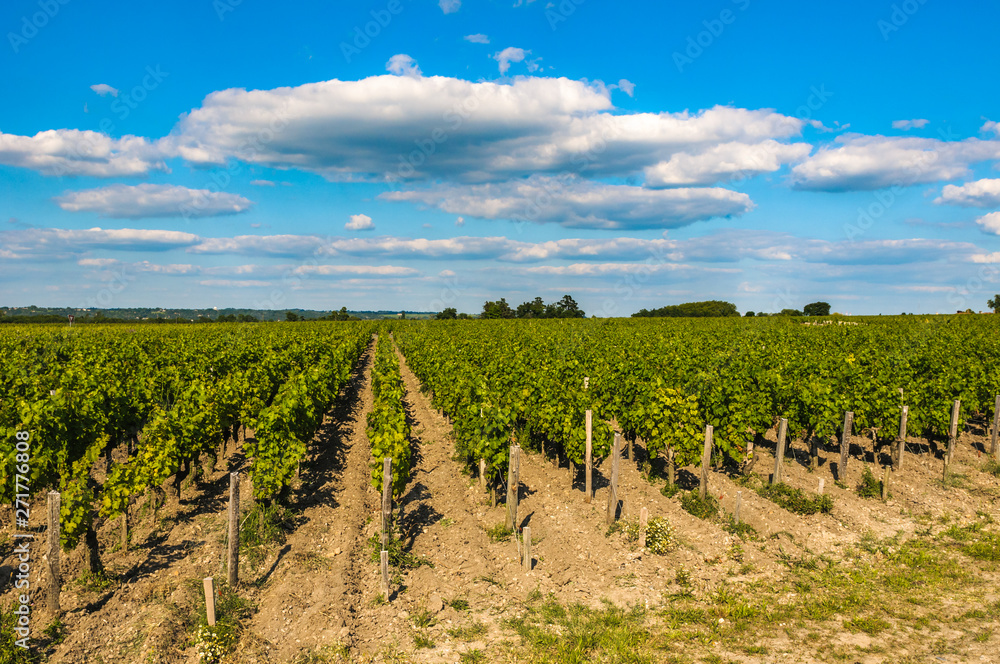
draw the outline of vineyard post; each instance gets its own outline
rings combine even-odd
[[[734,521],[736,525],[740,524],[741,520],[741,511],[742,495],[742,491],[737,491],[735,504],[734,511]]]
[[[531,535],[530,526],[525,526],[523,529],[523,549],[524,553],[523,564],[523,570],[526,572],[530,572],[532,568]]]
[[[883,502],[887,502],[888,498],[889,491],[890,471],[891,466],[887,464],[884,468],[882,487],[882,493],[881,497]]]
[[[640,511],[639,520],[639,526],[640,530],[639,539],[639,548],[644,549],[646,545],[646,533],[648,521],[648,510],[646,507],[642,507]]]
[[[897,470],[901,470],[905,449],[907,431],[908,411],[908,406],[904,405],[901,410],[898,445],[896,466]]]
[[[621,452],[621,433],[616,431],[614,437],[612,452],[611,474],[608,501],[606,522],[609,525],[615,522],[618,509],[618,489],[619,459]]]
[[[383,460],[382,514],[381,529],[381,547],[384,551],[387,547],[389,535],[391,513],[392,479],[392,457],[386,456]]]
[[[711,460],[711,456],[713,441],[713,425],[706,425],[704,444],[701,467],[701,478],[699,492],[700,501],[706,501],[707,492],[709,465]]]
[[[817,490],[818,495],[822,495],[824,491],[825,479],[820,477],[818,485],[818,492]]]
[[[992,432],[991,437],[991,455],[996,456],[998,452],[998,429],[1000,429],[1000,393],[996,397]]]
[[[947,453],[948,461],[949,465],[952,461],[955,447],[956,447],[958,421],[960,406],[960,400],[954,400],[949,427],[949,437]]]
[[[486,489],[486,479],[485,475],[486,471],[486,463],[484,458],[479,459],[479,483],[482,490],[485,491]]]
[[[516,531],[517,525],[518,499],[519,477],[519,458],[520,446],[514,445],[510,447],[509,458],[506,521],[506,526],[508,530]]]
[[[239,550],[239,523],[240,509],[239,472],[231,472],[230,477],[230,488],[228,542],[228,581],[230,588],[235,588],[238,582]]]
[[[47,496],[47,517],[48,521],[46,558],[48,563],[50,585],[48,589],[47,600],[47,610],[56,615],[62,614],[59,601],[61,580],[60,571],[60,513],[61,497],[59,492],[50,491]]]
[[[585,458],[585,502],[590,504],[592,496],[592,410],[586,410],[586,435]]]
[[[787,432],[787,418],[781,418],[779,424],[779,428],[775,456],[775,465],[772,477],[772,485],[782,482],[782,465],[784,456],[785,444]]]
[[[215,599],[214,579],[211,576],[203,579],[206,607],[206,613],[207,621],[209,626],[215,626],[216,622]]]
[[[840,461],[838,467],[838,480],[843,481],[846,476],[846,468],[849,455],[851,435],[851,431],[853,423],[853,411],[846,411],[845,416],[840,448]]]
[[[381,587],[382,593],[388,602],[390,598],[388,560],[388,552],[383,549],[380,554],[381,578]]]

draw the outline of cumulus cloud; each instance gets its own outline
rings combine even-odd
[[[833,145],[826,146],[791,170],[794,187],[801,189],[827,191],[872,190],[895,186],[909,186],[959,178],[968,176],[970,164],[1000,158],[1000,141],[985,141],[974,139],[947,142],[936,139],[909,137],[864,136],[856,135],[840,136]]]
[[[635,84],[631,82],[626,79],[622,79],[618,82],[617,87],[630,97],[633,97],[634,95]]]
[[[783,164],[801,160],[808,156],[812,149],[811,145],[804,143],[787,144],[769,140],[757,144],[733,143],[724,143],[693,154],[685,152],[675,154],[667,161],[656,164],[645,169],[646,185],[652,187],[664,187],[702,185],[709,185],[723,180],[742,179],[764,173],[777,171]]]
[[[345,229],[356,231],[373,230],[375,227],[371,217],[363,214],[350,215],[350,221],[345,224]]]
[[[491,57],[498,62],[499,73],[506,74],[512,62],[522,62],[530,51],[514,47],[508,47],[498,52]]]
[[[296,274],[328,276],[338,277],[347,276],[380,277],[391,277],[414,276],[419,274],[418,270],[412,268],[386,265],[382,266],[354,265],[305,265],[297,267],[292,271]]]
[[[907,130],[914,128],[922,128],[928,124],[930,120],[924,119],[913,119],[911,120],[897,120],[892,122],[892,126],[894,129]]]
[[[941,196],[933,201],[937,204],[949,204],[967,207],[978,207],[983,208],[1000,207],[1000,179],[983,179],[961,185],[947,185],[943,188]]]
[[[1000,123],[995,121],[991,121],[987,120],[980,129],[981,132],[986,133],[993,133],[1000,137]]]
[[[202,241],[198,235],[178,231],[133,229],[104,229],[96,227],[84,230],[76,229],[36,228],[7,231],[0,231],[0,245],[13,254],[22,257],[35,257],[53,259],[83,254],[92,250],[109,250],[143,252],[161,252],[192,247]]]
[[[392,56],[386,64],[386,70],[395,75],[400,76],[409,76],[420,77],[422,74],[416,62],[411,56],[404,54],[397,54]]]
[[[111,95],[117,98],[119,90],[109,85],[101,83],[102,84],[98,84],[92,85],[89,87],[96,93],[101,96]]]
[[[250,180],[250,185],[255,186],[264,186],[273,187],[275,186],[275,182],[269,180],[261,179]]]
[[[463,39],[472,43],[486,44],[490,43],[489,37],[484,34],[479,33],[475,34],[466,35]]]
[[[237,214],[250,209],[253,204],[250,200],[236,194],[199,189],[192,189],[175,185],[142,184],[133,186],[118,184],[107,187],[71,192],[54,199],[63,210],[74,212],[96,212],[103,217],[132,219],[181,216],[198,218]]]
[[[461,0],[439,0],[439,6],[442,10],[444,14],[448,14],[457,12],[461,6]]]
[[[82,176],[107,177],[145,175],[152,171],[169,171],[163,160],[163,154],[158,146],[151,143],[145,138],[128,135],[115,139],[99,132],[64,129],[41,131],[32,137],[0,133],[0,164],[32,169],[48,176]]]
[[[338,181],[406,181],[448,179],[471,182],[496,181],[533,174],[585,170],[589,176],[620,176],[634,174],[679,152],[697,153],[720,143],[737,142],[752,144],[800,135],[804,121],[770,111],[717,107],[696,112],[615,114],[605,85],[561,78],[522,77],[506,82],[472,82],[439,76],[421,77],[382,75],[355,81],[329,81],[273,90],[225,90],[208,95],[201,106],[184,116],[163,144],[164,148],[198,166],[222,165],[232,158],[275,168],[308,170]]]
[[[455,224],[458,228],[464,226],[465,222],[465,221],[464,217],[460,216],[456,218]]]
[[[191,253],[226,255],[227,254],[251,256],[272,256],[299,257],[311,255],[321,255],[325,253],[324,248],[327,242],[324,238],[312,235],[245,235],[229,238],[202,238],[187,250]]]
[[[556,178],[534,176],[525,180],[483,185],[439,185],[424,189],[383,193],[379,197],[385,200],[415,202],[451,213],[487,219],[502,219],[540,223],[555,223],[571,228],[628,229],[674,228],[715,217],[738,216],[752,209],[754,205],[746,194],[718,188],[684,188],[668,190],[652,190],[634,186],[602,184],[576,178]]]
[[[1000,235],[1000,212],[992,212],[976,220],[976,222],[983,230],[985,232],[993,234]]]

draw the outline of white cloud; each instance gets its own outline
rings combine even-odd
[[[100,269],[104,269],[117,266],[121,263],[118,259],[102,258],[100,259],[90,258],[88,259],[81,259],[77,261],[77,264],[83,267],[88,267]]]
[[[383,193],[379,197],[385,200],[414,202],[438,208],[446,212],[488,219],[502,219],[540,223],[555,223],[571,228],[628,229],[674,228],[715,217],[738,216],[752,209],[754,205],[746,194],[718,188],[694,188],[654,190],[631,186],[601,184],[576,178],[559,179],[542,176],[534,176],[525,180],[483,185],[439,185],[424,189]]]
[[[247,235],[228,238],[202,238],[187,250],[191,253],[212,254],[227,254],[253,256],[292,256],[296,257],[323,254],[326,241],[319,236],[303,235],[273,235],[269,236],[253,235]]]
[[[486,44],[490,43],[489,37],[484,34],[479,33],[475,34],[466,35],[463,39],[472,43]]]
[[[292,272],[299,274],[329,276],[352,276],[375,277],[391,277],[414,276],[419,275],[419,271],[412,268],[395,266],[341,265],[305,265],[297,268]]]
[[[178,231],[133,229],[103,229],[96,227],[87,230],[47,228],[35,228],[6,231],[0,231],[0,246],[19,257],[39,257],[52,260],[81,254],[96,249],[143,252],[156,252],[190,248],[202,241],[198,235]]]
[[[511,62],[522,62],[530,51],[514,47],[508,47],[498,52],[491,57],[499,63],[499,72],[504,75],[509,69]]]
[[[521,77],[505,82],[473,82],[438,76],[420,77],[384,75],[353,81],[330,81],[274,90],[225,90],[208,95],[201,106],[183,117],[167,139],[161,139],[164,148],[197,166],[224,165],[230,158],[276,168],[309,170],[336,181],[406,181],[448,179],[470,182],[496,181],[535,174],[585,170],[587,175],[616,177],[635,174],[680,152],[696,154],[716,145],[732,142],[753,144],[800,135],[804,121],[770,111],[717,107],[696,112],[614,114],[607,87],[600,84],[559,78]]]
[[[465,221],[464,217],[460,216],[456,218],[455,224],[458,228],[464,226],[465,222]]]
[[[992,212],[976,220],[976,223],[981,226],[984,232],[1000,235],[1000,212]]]
[[[943,188],[941,196],[933,201],[937,204],[949,204],[967,207],[979,207],[983,208],[1000,207],[1000,179],[982,179],[959,186],[955,185],[947,185]]]
[[[986,133],[992,132],[998,136],[1000,136],[1000,123],[995,121],[991,121],[987,120],[980,129],[981,132]]]
[[[152,171],[169,171],[163,160],[163,155],[159,148],[144,138],[128,135],[115,139],[97,132],[65,129],[43,131],[31,136],[24,136],[0,133],[0,164],[32,169],[48,176],[82,176],[107,177],[145,175]]]
[[[254,203],[236,194],[201,189],[197,190],[175,185],[140,184],[134,186],[116,184],[107,187],[71,192],[54,199],[63,210],[74,212],[95,212],[104,217],[133,219],[161,217],[207,217],[237,214],[250,209]]]
[[[90,87],[94,92],[101,96],[105,96],[109,94],[115,97],[117,97],[119,93],[119,90],[109,85],[101,83],[92,85]]]
[[[930,120],[924,119],[913,119],[911,120],[897,120],[892,122],[892,126],[894,129],[907,130],[914,128],[922,128],[928,124]]]
[[[422,73],[417,65],[416,61],[410,56],[405,54],[397,54],[392,56],[386,64],[386,70],[395,75],[400,76],[404,76],[420,77]]]
[[[255,186],[262,186],[273,187],[275,186],[275,182],[269,180],[261,179],[250,180],[250,185]]]
[[[240,288],[261,288],[271,286],[271,282],[260,280],[239,280],[217,279],[199,280],[199,285],[207,287]]]
[[[757,144],[733,143],[720,144],[694,154],[683,152],[674,154],[668,161],[658,163],[645,169],[646,185],[652,187],[662,187],[700,185],[709,185],[726,179],[741,179],[779,170],[783,164],[804,159],[811,151],[811,145],[804,143],[787,144],[769,140]]]
[[[970,164],[1000,158],[1000,141],[983,141],[976,139],[948,142],[935,139],[908,137],[862,136],[854,134],[838,137],[833,145],[823,147],[815,154],[792,169],[793,185],[800,189],[828,191],[873,190],[894,186],[906,186],[968,177]]]
[[[345,229],[356,231],[373,230],[375,227],[371,217],[363,214],[350,215],[350,221],[345,224]]]
[[[461,0],[439,0],[439,6],[442,10],[444,14],[448,14],[457,12],[461,6]]]
[[[626,79],[622,79],[618,82],[617,87],[630,97],[634,97],[635,84],[631,82]]]

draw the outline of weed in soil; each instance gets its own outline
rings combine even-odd
[[[509,529],[503,524],[497,524],[496,526],[486,529],[487,536],[494,542],[500,543],[509,541],[513,534],[513,530]]]
[[[712,495],[708,495],[702,501],[696,490],[681,494],[681,506],[689,513],[699,518],[709,520],[713,519],[718,515],[719,505],[716,499]]]
[[[768,484],[756,475],[748,475],[738,479],[737,483],[753,490],[760,496],[769,500],[789,511],[803,515],[809,515],[819,513],[828,513],[832,511],[833,503],[830,494],[820,494],[810,498],[800,489],[792,487],[784,483]]]
[[[880,499],[882,494],[882,482],[875,477],[868,465],[865,465],[860,483],[857,488],[858,495],[863,498],[873,499]]]

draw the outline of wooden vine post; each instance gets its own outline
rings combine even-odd
[[[619,458],[621,454],[621,433],[616,431],[614,437],[612,452],[611,474],[608,501],[606,522],[609,525],[615,522],[618,509],[618,489],[619,467]]]
[[[390,595],[388,557],[388,553],[386,550],[382,550],[380,554],[381,580],[381,591],[386,600],[389,601]]]
[[[208,625],[213,627],[216,623],[216,617],[215,594],[214,580],[211,576],[203,579],[203,581],[206,605],[206,614]]]
[[[514,445],[510,447],[509,457],[507,497],[506,526],[508,530],[516,530],[517,526],[519,475],[519,466],[520,446]]]
[[[993,424],[991,436],[991,455],[995,457],[998,452],[998,429],[1000,429],[1000,394],[997,394],[995,401],[995,406]]]
[[[239,472],[231,472],[230,477],[230,489],[229,512],[227,559],[228,583],[231,588],[235,588],[238,583],[239,575],[239,523],[240,511]]]
[[[639,538],[639,548],[644,549],[646,545],[646,533],[648,522],[648,510],[645,506],[640,509],[639,520],[639,527],[640,531]]]
[[[391,500],[392,492],[392,470],[391,472],[392,461],[391,457],[387,456],[383,458],[383,474],[381,528],[381,550],[386,551],[389,539],[389,533],[391,526],[391,514],[392,504]]]
[[[904,405],[901,410],[899,432],[897,446],[897,453],[896,466],[897,470],[901,470],[905,451],[906,439],[907,434],[908,406]]]
[[[60,516],[61,496],[59,492],[51,491],[47,494],[47,542],[46,557],[50,580],[47,596],[47,610],[57,616],[61,614],[60,599],[61,578],[60,569]]]
[[[846,468],[849,455],[851,436],[851,432],[853,424],[853,411],[847,411],[845,415],[840,448],[840,461],[838,467],[838,480],[843,481],[846,476]]]
[[[532,571],[531,531],[529,526],[525,526],[523,529],[523,569],[526,573]]]
[[[772,485],[782,482],[783,461],[787,431],[787,418],[781,418],[779,424],[778,436],[777,440],[774,471],[772,477]]]
[[[592,496],[592,410],[586,410],[586,432],[585,455],[585,502],[590,504]]]
[[[742,495],[742,491],[737,491],[735,504],[734,509],[734,521],[737,525],[741,523],[741,511]]]
[[[705,431],[704,446],[701,464],[701,476],[699,492],[700,501],[705,501],[707,496],[709,466],[710,462],[713,443],[713,425],[707,425]]]
[[[485,493],[486,487],[486,464],[485,459],[481,458],[479,461],[479,483],[481,488]]]
[[[950,465],[952,461],[957,441],[957,431],[960,407],[960,400],[954,400],[949,427],[949,436],[947,452],[947,463]]]

